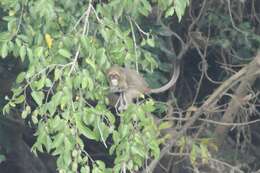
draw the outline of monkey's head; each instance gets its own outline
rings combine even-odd
[[[109,69],[108,69],[107,73],[107,77],[111,86],[116,87],[118,87],[120,79],[120,68],[117,66],[113,66]]]
[[[127,88],[126,77],[124,71],[125,70],[121,67],[117,65],[114,65],[108,69],[106,73],[107,74],[107,78],[109,82],[110,87],[110,91],[115,92],[121,92],[121,91],[126,89]]]
[[[118,74],[114,73],[112,74],[111,75],[110,73],[109,78],[111,85],[117,87],[119,84],[120,76]]]

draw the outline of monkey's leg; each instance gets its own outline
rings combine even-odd
[[[124,93],[123,91],[122,95],[123,104],[121,104],[121,110],[126,110],[131,103],[135,103],[134,102],[133,100],[142,94],[143,93],[141,93],[137,90],[133,88],[128,88]]]
[[[119,96],[114,106],[114,108],[117,108],[120,103],[120,96]]]
[[[138,96],[142,95],[142,93],[134,88],[129,88],[123,92],[120,93],[120,104],[118,110],[121,111],[126,110],[128,108],[129,104],[133,103],[133,101],[134,99],[140,97]]]
[[[121,107],[122,105],[122,110],[126,110],[128,106],[128,101],[126,97],[126,93],[124,91],[122,94],[122,103]]]
[[[128,103],[126,99],[125,92],[121,92],[123,93],[120,93],[120,98],[119,96],[120,104],[118,108],[119,112],[123,112],[122,111],[127,109]]]
[[[117,114],[120,112],[120,108],[122,103],[122,93],[120,93],[118,98],[114,106],[115,109]]]

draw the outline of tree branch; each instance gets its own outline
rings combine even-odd
[[[208,110],[217,103],[217,102],[225,93],[242,79],[248,79],[247,77],[243,78],[241,77],[246,76],[254,76],[256,75],[252,75],[256,72],[256,65],[259,69],[260,61],[260,52],[253,61],[247,66],[246,66],[239,71],[228,79],[214,91],[204,103],[193,115],[190,119],[190,120],[185,123],[183,127],[180,131],[176,131],[175,129],[170,133],[171,135],[171,139],[168,143],[161,151],[159,158],[155,160],[152,160],[151,162],[143,172],[144,173],[149,172],[153,172],[153,171],[160,160],[161,159],[166,155],[175,144],[178,140],[186,131],[189,127],[193,125],[193,124],[204,112]],[[254,69],[252,69],[252,66],[254,66]]]
[[[251,63],[249,64],[247,69],[248,69],[240,84],[236,90],[234,94],[234,96],[230,102],[228,107],[222,118],[221,122],[227,123],[231,123],[234,121],[235,115],[239,112],[241,105],[240,100],[242,100],[247,96],[250,91],[250,88],[254,83],[259,73],[257,73],[260,67],[260,52],[259,52]],[[218,143],[220,147],[222,143],[226,136],[227,131],[229,127],[220,125],[216,127],[215,132],[216,136],[218,137],[217,139],[217,143]]]

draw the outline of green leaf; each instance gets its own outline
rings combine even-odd
[[[129,126],[130,125],[124,124],[123,124],[120,129],[119,132],[120,130],[121,136],[121,137],[125,137],[126,135],[130,133],[129,129],[130,131]]]
[[[37,90],[39,90],[43,88],[45,84],[46,77],[44,74],[44,77],[43,75],[41,79],[37,81],[37,85],[36,86]]]
[[[27,115],[31,113],[31,109],[30,106],[27,105],[23,111],[21,116],[24,120],[27,116]]]
[[[116,145],[120,142],[121,139],[118,131],[114,131],[113,135],[112,136],[115,146]]]
[[[10,107],[9,103],[5,105],[3,109],[3,113],[5,114],[9,114],[10,112]]]
[[[189,0],[175,0],[174,3],[174,8],[176,13],[179,20],[179,22],[184,14],[186,8],[189,4]]]
[[[140,11],[143,15],[147,16],[152,9],[151,4],[146,0],[141,0],[142,3],[144,7],[145,8]]]
[[[22,103],[22,101],[23,103],[25,99],[24,95],[22,95],[20,96],[15,99],[15,103],[18,104]]]
[[[90,169],[89,166],[85,165],[81,167],[80,172],[81,173],[90,173]]]
[[[172,122],[167,121],[162,123],[159,125],[159,128],[160,130],[165,129],[172,127]]]
[[[86,59],[85,62],[92,67],[95,72],[96,70],[96,65],[94,61],[90,59]]]
[[[209,158],[209,153],[208,149],[205,145],[201,144],[200,145],[200,151],[203,164],[206,164],[208,162]]]
[[[19,54],[22,61],[24,61],[26,54],[26,50],[25,46],[21,46],[20,49]]]
[[[31,95],[36,103],[40,106],[41,106],[44,98],[44,93],[41,91],[33,91],[31,94]]]
[[[68,58],[70,58],[72,55],[68,50],[64,49],[59,49],[58,53],[62,56]]]
[[[45,78],[45,86],[48,87],[53,87],[53,83],[52,82],[49,78]]]
[[[91,91],[94,89],[94,84],[92,80],[89,76],[85,76],[82,81],[82,87],[84,90],[87,86],[88,88],[88,90]]]
[[[83,90],[84,89],[87,87],[89,76],[85,76],[83,80],[81,80],[81,84]]]
[[[62,95],[63,97],[63,92],[59,91],[58,92],[57,91],[55,95],[53,95],[52,100],[52,104],[58,105],[60,103],[61,99]]]
[[[43,47],[37,47],[34,51],[34,56],[38,58],[44,57],[43,56],[43,49],[44,51]]]
[[[105,169],[105,165],[103,161],[99,160],[96,161],[96,162],[98,165],[100,169],[104,170]]]
[[[198,155],[199,147],[195,144],[193,144],[191,150],[189,157],[191,161],[192,165],[194,165],[197,157],[198,157]]]
[[[81,37],[80,40],[82,47],[86,50],[88,50],[90,48],[89,44],[90,46],[89,39],[88,41],[87,37]]]
[[[52,141],[50,137],[51,136],[46,135],[45,143],[45,147],[48,153],[49,153],[52,148]]]
[[[1,32],[0,35],[0,42],[5,42],[10,40],[11,38],[11,34],[8,32]]]
[[[16,81],[18,84],[19,84],[23,82],[25,78],[26,73],[24,72],[22,72],[17,76]]]
[[[59,80],[62,75],[62,70],[61,70],[58,68],[56,68],[54,72],[54,81],[55,81]]]
[[[5,43],[2,45],[1,54],[2,58],[5,58],[8,54],[8,48],[9,50],[8,45],[9,44]]]
[[[23,46],[22,45],[22,41],[20,39],[16,38],[15,40],[15,44],[19,47]]]
[[[32,49],[28,48],[27,49],[27,56],[30,62],[32,61],[34,56],[33,53]]]
[[[115,117],[112,113],[108,111],[108,112],[105,113],[105,115],[108,119],[111,124],[114,124],[115,122]]]
[[[94,132],[85,125],[83,123],[81,119],[78,114],[76,116],[75,114],[76,125],[80,133],[84,135],[86,137],[90,139],[98,141],[99,138],[97,133]]]
[[[107,59],[107,57],[105,53],[107,51],[103,48],[99,49],[98,48],[96,55],[96,56],[98,59],[99,64],[101,67],[106,63]]]
[[[152,38],[148,38],[147,40],[147,44],[152,47],[156,46],[155,45],[154,39]]]
[[[132,147],[131,145],[131,149],[132,153],[137,154],[142,157],[145,158],[146,156],[145,148],[144,150],[142,147],[133,145]]]
[[[165,18],[166,18],[173,15],[174,13],[174,7],[173,6],[169,8],[165,13]]]

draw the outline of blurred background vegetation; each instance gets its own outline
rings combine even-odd
[[[260,1],[256,0],[125,0],[88,0],[84,1],[54,0],[0,0],[0,106],[1,110],[0,125],[0,172],[9,173],[53,173],[88,172],[99,173],[136,172],[175,173],[204,172],[249,172],[259,172],[260,168],[259,160],[260,156],[259,88],[260,56],[259,50],[260,44]],[[143,98],[120,114],[108,105],[108,83],[105,77],[106,70],[113,64],[117,64],[135,69],[141,73],[152,88],[160,87],[169,80],[173,71],[173,64],[176,60],[181,64],[181,73],[177,83],[169,91]]]

